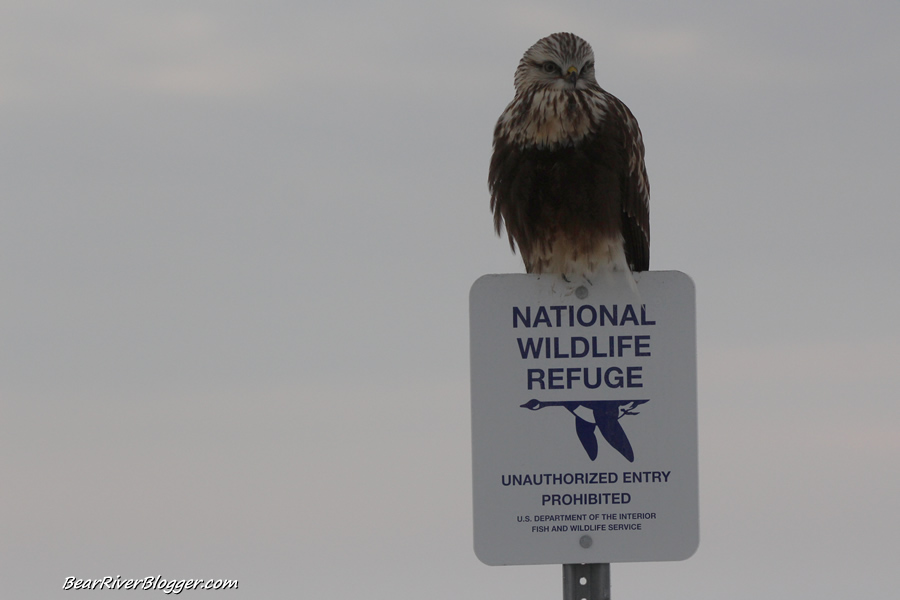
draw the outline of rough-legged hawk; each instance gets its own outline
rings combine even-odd
[[[649,186],[644,163],[644,149],[641,132],[633,113],[619,100],[596,83],[593,51],[586,41],[570,33],[556,33],[538,41],[524,53],[514,76],[515,97],[500,116],[495,129],[489,176],[491,203],[497,234],[504,223],[514,252],[517,245],[528,272],[583,276],[600,271],[641,271],[649,269]]]

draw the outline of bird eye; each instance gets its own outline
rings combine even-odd
[[[594,64],[593,62],[589,62],[585,64],[582,69],[582,72],[593,69],[594,68]]]
[[[546,73],[554,73],[559,71],[559,67],[551,61],[546,61],[541,66],[542,70]]]

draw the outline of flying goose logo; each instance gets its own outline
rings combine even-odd
[[[552,406],[563,406],[576,417],[576,434],[592,462],[597,458],[599,449],[595,429],[599,430],[604,439],[630,462],[634,462],[634,453],[630,442],[619,421],[623,416],[641,414],[633,410],[650,399],[628,400],[564,401],[542,401],[531,399],[520,407],[535,411]]]

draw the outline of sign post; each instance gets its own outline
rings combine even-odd
[[[695,301],[693,281],[676,270],[635,273],[636,287],[624,282],[571,285],[557,276],[489,275],[477,279],[470,292],[474,547],[478,559],[489,565],[564,564],[564,590],[581,598],[608,598],[610,562],[683,560],[695,553],[699,540]]]
[[[563,600],[610,600],[611,596],[610,573],[610,566],[608,562],[598,564],[563,564]]]

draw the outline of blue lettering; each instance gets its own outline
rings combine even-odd
[[[520,307],[516,306],[512,307],[513,328],[523,327],[531,328],[543,325],[547,327],[575,327],[576,323],[582,327],[603,326],[609,325],[616,326],[631,324],[638,326],[656,325],[656,321],[648,318],[646,306],[641,304],[639,319],[634,305],[626,304],[623,309],[620,316],[619,305],[600,305],[596,307],[592,305],[584,305],[576,307],[569,305],[538,306],[533,316],[531,306]]]
[[[523,315],[519,307],[513,307],[513,327],[517,328],[520,320],[522,321],[525,327],[531,327],[531,307],[525,307],[525,315]]]
[[[643,366],[631,366],[624,368],[613,366],[605,369],[598,367],[574,367],[542,369],[536,368],[527,370],[527,389],[548,389],[552,390],[573,389],[574,385],[581,381],[586,389],[597,389],[605,384],[607,388],[616,389],[625,387],[632,388],[642,388]]]
[[[587,356],[590,347],[587,339],[583,337],[573,337],[571,340],[571,354],[572,358],[581,358]],[[579,344],[582,345],[581,349],[577,349]]]
[[[549,379],[549,383],[548,385],[549,389],[565,389],[562,383],[564,369],[560,368],[552,368],[548,369]]]
[[[650,349],[649,351],[650,343],[650,335],[636,335],[635,338],[635,356],[643,357],[647,356],[651,356]],[[646,352],[643,350],[646,349]]]
[[[523,345],[523,338],[517,338],[517,341],[522,359],[528,359],[529,355],[533,358],[538,358],[540,355],[542,346],[543,338],[537,338],[537,341],[533,338],[526,338]]]
[[[534,385],[540,385],[539,389],[543,390],[545,389],[544,376],[544,369],[528,369],[528,389],[532,390]]]
[[[624,325],[626,322],[630,322],[637,326],[639,325],[637,317],[634,310],[633,306],[629,304],[625,306],[625,310],[624,310],[620,324]]]
[[[540,324],[544,324],[549,327],[552,327],[548,313],[546,307],[542,306],[538,308],[537,313],[534,320],[533,326],[536,327]]]
[[[631,366],[626,369],[627,373],[627,387],[644,387],[641,381],[642,375],[642,366]]]
[[[609,353],[600,352],[597,345],[598,339],[597,337],[593,337],[592,342],[592,356],[596,358],[612,356],[613,354],[613,337],[609,336],[608,340],[609,342]]]
[[[609,320],[611,325],[616,326],[618,325],[618,306],[616,305],[612,306],[614,312],[610,313],[605,305],[600,305],[600,325],[603,326],[605,325],[607,320]]]
[[[595,371],[596,373],[596,380],[592,383],[589,378],[590,374],[590,369],[584,368],[584,382],[585,386],[589,389],[596,389],[602,385],[602,371],[600,367],[597,367]]]
[[[622,370],[618,367],[610,367],[606,369],[605,380],[608,387],[613,388],[619,388],[623,387],[623,377]]]
[[[597,318],[597,313],[593,306],[589,305],[584,305],[578,308],[577,315],[577,319],[580,325],[586,327],[590,327],[596,322]],[[589,319],[585,319],[582,314],[585,310],[589,312]]]
[[[579,381],[582,369],[575,367],[571,367],[566,369],[567,388],[571,390],[573,381]]]
[[[561,316],[561,312],[567,308],[566,306],[551,306],[549,310],[553,310],[556,314],[556,327],[561,327],[562,325]]]

